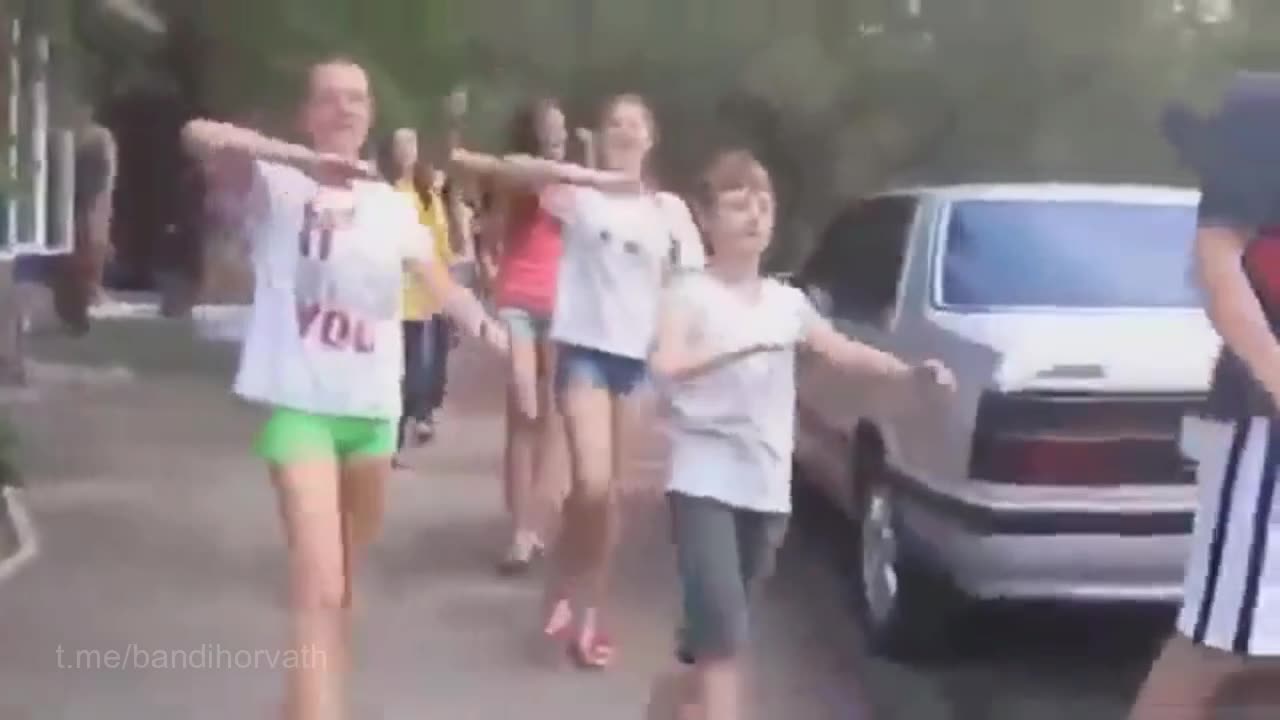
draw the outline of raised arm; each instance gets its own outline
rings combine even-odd
[[[575,185],[593,187],[603,190],[626,192],[638,192],[643,190],[643,184],[639,179],[619,172],[597,170],[572,163],[562,162],[526,155],[509,155],[500,157],[456,148],[451,155],[452,166],[464,172],[489,176],[506,184],[534,191],[553,185]]]
[[[804,340],[806,347],[839,369],[849,372],[881,376],[887,380],[904,381],[920,379],[948,388],[954,388],[955,381],[950,370],[934,359],[913,366],[893,355],[847,338],[834,328],[826,319],[815,316],[810,322]]]
[[[375,176],[374,171],[365,163],[315,152],[303,146],[271,138],[256,131],[225,123],[201,119],[189,121],[182,131],[182,142],[184,149],[200,162],[206,172],[215,191],[242,197],[251,189],[255,170],[254,160],[261,160],[295,167],[311,174],[322,175],[335,180]]]

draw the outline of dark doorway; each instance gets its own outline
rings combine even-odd
[[[199,280],[199,209],[203,204],[203,195],[192,167],[179,146],[181,126],[200,113],[200,89],[197,85],[201,56],[201,44],[189,28],[174,24],[162,49],[149,61],[152,81],[109,99],[100,110],[100,121],[115,134],[119,155],[119,160],[112,239],[116,252],[106,283],[115,289],[168,291],[170,283],[188,284]]]

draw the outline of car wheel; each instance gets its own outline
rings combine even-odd
[[[900,535],[901,522],[894,492],[885,481],[884,456],[877,443],[865,443],[859,449],[854,478],[856,538],[857,544],[852,560],[852,579],[859,619],[872,653],[899,660],[935,659],[946,645],[946,625],[954,607],[954,591],[913,554]]]

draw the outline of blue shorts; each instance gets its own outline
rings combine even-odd
[[[615,396],[627,396],[636,390],[646,378],[647,368],[645,360],[621,356],[590,348],[568,344],[559,344],[557,350],[555,384],[556,392],[561,393],[572,383],[583,382],[605,390]]]
[[[497,312],[498,318],[504,322],[511,337],[539,341],[547,338],[550,328],[550,316],[521,308],[508,306],[499,308]]]

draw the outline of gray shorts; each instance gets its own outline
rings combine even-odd
[[[691,664],[701,659],[723,659],[737,656],[745,646],[748,635],[750,598],[756,589],[772,572],[776,554],[786,534],[788,514],[759,512],[733,507],[712,499],[695,497],[673,492],[668,495],[672,516],[678,568],[682,590],[683,619],[678,633],[677,656],[682,663]]]

